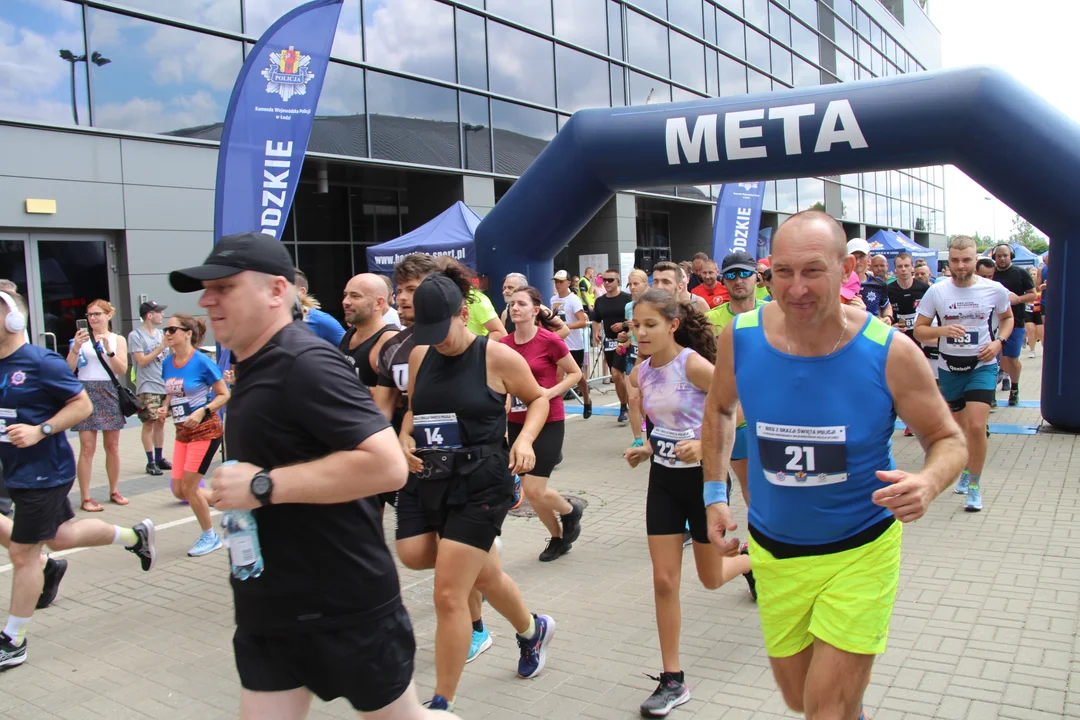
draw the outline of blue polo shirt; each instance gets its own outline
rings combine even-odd
[[[39,346],[26,343],[9,356],[0,360],[0,462],[6,487],[21,489],[43,489],[66,484],[74,479],[76,471],[75,459],[65,432],[57,432],[29,448],[16,448],[6,436],[6,426],[15,424],[40,425],[56,415],[69,400],[83,391],[83,386],[59,354]]]

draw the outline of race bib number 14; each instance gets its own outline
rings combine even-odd
[[[462,447],[459,428],[456,413],[444,413],[442,414],[434,414],[416,415],[414,419],[413,436],[416,442],[417,448],[458,448]]]
[[[756,426],[757,439],[762,468],[766,478],[771,484],[792,487],[816,486],[845,482],[847,478],[846,457],[846,426],[826,426],[820,427],[783,425],[758,422]]]

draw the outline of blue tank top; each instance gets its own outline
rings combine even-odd
[[[860,333],[834,354],[818,357],[799,357],[782,353],[768,343],[761,322],[762,309],[737,315],[733,341],[736,384],[748,425],[748,488],[752,499],[748,515],[754,532],[776,542],[798,546],[821,545],[843,541],[891,517],[890,511],[872,503],[872,492],[886,486],[874,472],[895,469],[890,447],[896,416],[885,376],[886,358],[894,330],[870,316]]]

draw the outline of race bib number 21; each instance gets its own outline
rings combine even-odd
[[[756,427],[759,452],[764,475],[771,484],[792,487],[803,487],[838,483],[847,481],[846,454],[846,426],[793,426],[758,422]]]

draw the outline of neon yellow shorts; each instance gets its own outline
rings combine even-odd
[[[778,559],[750,538],[750,554],[758,595],[758,605],[766,650],[770,657],[789,657],[805,649],[817,638],[843,651],[857,654],[876,655],[884,652],[894,603],[898,586],[902,531],[900,522],[894,522],[879,538],[861,547],[827,555]]]

